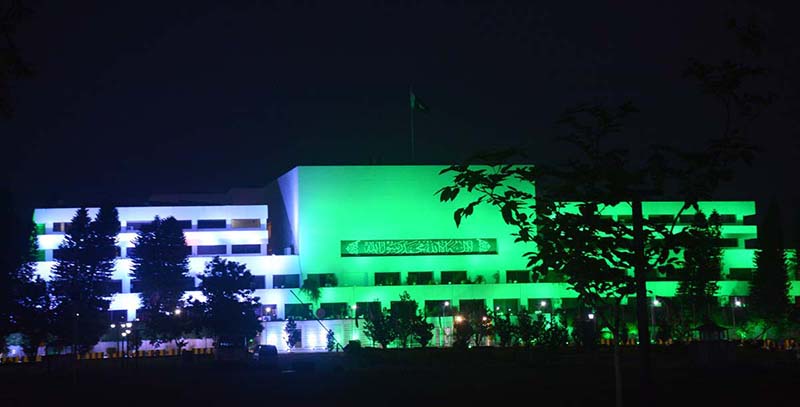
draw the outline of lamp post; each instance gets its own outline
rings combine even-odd
[[[734,297],[732,302],[731,300],[731,309],[732,321],[734,336],[736,336],[736,320],[735,309],[741,307],[743,305],[742,301],[735,297]]]
[[[655,320],[655,307],[659,307],[661,304],[659,300],[658,300],[656,296],[654,296],[651,306],[651,332],[654,332],[656,327]],[[652,334],[651,337],[652,339]]]
[[[443,331],[442,317],[445,313],[446,312],[446,308],[449,307],[450,303],[449,301],[444,301],[442,304],[442,308],[441,312],[439,316],[439,323],[440,327],[439,332],[439,337],[440,347],[444,347],[446,341],[444,340],[443,339],[444,329]]]

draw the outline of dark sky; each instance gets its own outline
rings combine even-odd
[[[409,85],[432,111],[417,118],[417,163],[451,163],[479,151],[506,146],[528,147],[533,163],[564,156],[563,148],[553,142],[559,112],[579,102],[619,103],[630,99],[642,110],[632,122],[626,142],[635,148],[654,141],[688,145],[722,133],[723,109],[681,75],[690,56],[710,61],[740,54],[724,24],[731,15],[741,21],[755,16],[765,27],[767,40],[762,62],[771,69],[770,85],[781,98],[750,130],[751,140],[763,148],[754,167],[720,192],[720,199],[758,199],[760,209],[774,194],[790,215],[798,211],[798,86],[800,30],[794,28],[798,8],[773,5],[766,8],[745,2],[500,2],[495,5],[468,1],[343,2],[169,1],[150,2],[68,1],[28,1],[34,13],[18,32],[18,42],[37,76],[12,84],[15,118],[0,122],[6,148],[4,172],[19,201],[36,206],[91,204],[108,199],[124,203],[137,202],[152,193],[222,191],[231,187],[264,185],[297,164],[409,163]]]

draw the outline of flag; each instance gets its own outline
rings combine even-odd
[[[413,92],[414,91],[410,91],[410,104],[412,111],[426,112],[430,111],[429,110],[428,106],[421,101]]]

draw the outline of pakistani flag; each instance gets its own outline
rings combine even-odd
[[[421,101],[413,92],[414,91],[410,91],[410,104],[412,111],[426,112],[430,111],[429,110],[428,106]]]

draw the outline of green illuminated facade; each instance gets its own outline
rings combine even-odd
[[[389,307],[404,290],[421,304],[448,301],[456,309],[462,300],[483,300],[485,305],[492,308],[502,305],[503,309],[521,306],[532,307],[545,301],[556,308],[577,295],[555,276],[547,276],[538,283],[530,283],[522,254],[535,248],[531,245],[513,242],[512,229],[503,222],[496,210],[488,206],[478,207],[473,215],[457,228],[453,218],[453,211],[468,201],[469,196],[459,196],[456,202],[441,203],[435,192],[450,181],[438,173],[444,166],[317,166],[297,167],[278,179],[289,226],[287,238],[298,256],[301,279],[316,275],[335,275],[336,287],[323,288],[320,303],[356,303],[380,301],[382,307]],[[701,202],[700,207],[706,214],[714,210],[722,215],[723,267],[719,293],[723,302],[730,296],[747,295],[748,278],[753,269],[754,250],[745,247],[746,240],[757,238],[756,226],[745,224],[745,218],[755,214],[755,203],[750,201]],[[681,207],[682,202],[647,202],[643,204],[644,215],[653,219],[671,219]],[[653,273],[647,287],[657,296],[673,297],[677,286],[676,276]],[[621,206],[607,214],[620,219],[630,216],[630,208]],[[799,296],[800,286],[794,281],[790,295]],[[686,212],[680,222],[690,222],[692,213]]]

